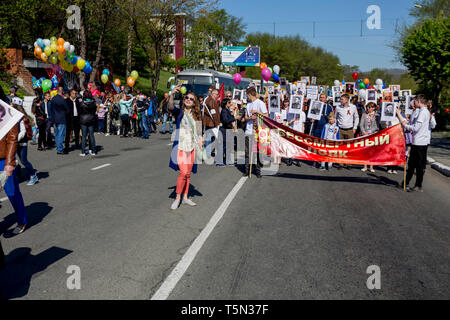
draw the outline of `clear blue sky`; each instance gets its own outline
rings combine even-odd
[[[326,0],[283,0],[279,1],[267,0],[220,0],[219,7],[224,8],[231,14],[238,17],[242,17],[247,26],[246,31],[250,33],[255,32],[266,32],[273,34],[275,21],[275,32],[276,36],[293,35],[299,35],[313,46],[319,46],[339,57],[341,64],[358,65],[362,71],[368,71],[374,68],[406,68],[400,63],[395,60],[395,51],[388,46],[396,39],[395,26],[412,22],[413,18],[409,16],[409,9],[414,6],[415,1],[411,0]],[[369,30],[365,24],[369,16],[366,12],[369,5],[378,5],[381,10],[381,30]],[[313,25],[312,21],[316,21],[315,28],[315,39],[313,35]],[[361,19],[363,19],[363,38],[361,34]]]

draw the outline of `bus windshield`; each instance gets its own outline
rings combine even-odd
[[[207,95],[208,93],[208,89],[212,84],[213,86],[213,80],[211,76],[200,76],[194,75],[196,76],[184,75],[179,75],[177,78],[177,82],[183,82],[183,86],[185,86],[188,92],[193,92],[196,96],[203,95]]]

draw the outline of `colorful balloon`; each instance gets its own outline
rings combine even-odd
[[[52,85],[52,84],[51,80],[47,79],[46,79],[42,82],[41,86],[44,93],[51,89]]]
[[[48,56],[44,53],[46,52],[42,52],[41,54],[41,58],[43,62],[47,62]]]
[[[139,76],[137,71],[135,70],[134,69],[131,73],[131,77],[136,81],[137,80]]]
[[[273,68],[273,70],[275,74],[279,74],[280,72],[280,67],[277,65],[276,64]]]
[[[104,69],[102,72],[102,76],[104,74],[108,76],[110,75],[110,73],[108,69]]]
[[[339,80],[335,80],[334,82],[334,86],[340,86],[340,81]]]
[[[44,53],[48,56],[50,56],[52,53],[50,46],[46,46],[44,50]]]
[[[370,83],[370,80],[367,78],[366,77],[363,81],[364,84],[366,85]]]
[[[103,84],[106,84],[108,81],[108,75],[104,74],[101,75],[101,80]]]
[[[50,46],[51,52],[54,53],[57,51],[58,47],[56,43],[54,42],[52,42]]]
[[[264,68],[261,73],[262,78],[266,81],[268,81],[272,76],[272,74],[268,68]]]
[[[184,86],[183,85],[180,89],[180,91],[183,95],[187,93],[187,88]]]
[[[236,85],[239,85],[240,81],[241,83],[242,78],[241,74],[237,73],[233,75],[233,79]]]
[[[359,78],[359,74],[356,72],[355,71],[352,75],[352,77],[355,81]]]
[[[362,82],[360,82],[359,86],[362,90],[363,89],[367,86]]]
[[[114,84],[118,87],[120,87],[121,83],[120,78],[119,80],[118,78],[114,80]]]
[[[56,42],[57,40],[58,39],[54,36],[53,35],[50,39],[51,42]]]
[[[81,70],[85,67],[86,63],[84,59],[80,58],[79,58],[76,63],[76,66],[79,67],[77,68]]]
[[[376,81],[376,85],[382,85],[383,83],[382,79],[377,79]]]
[[[60,54],[64,54],[65,52],[64,46],[62,45],[58,45],[58,49],[57,50]]]
[[[65,42],[66,41],[62,38],[58,38],[57,43],[59,47],[59,45],[63,46]]]
[[[267,69],[267,64],[263,62],[261,64],[260,62],[260,67],[261,71],[265,69],[266,67]]]
[[[56,55],[51,55],[50,58],[50,62],[53,64],[55,64],[59,61],[58,60]]]
[[[69,42],[65,42],[63,46],[65,51],[69,51],[70,47],[70,43]]]
[[[38,46],[36,48],[35,46],[34,55],[38,58],[40,58],[42,53],[42,49]]]
[[[45,45],[43,39],[39,38],[38,37],[37,42],[38,46],[42,49],[44,46],[45,48]]]
[[[57,95],[57,90],[52,90],[50,93],[51,97],[53,97]]]
[[[135,80],[130,76],[129,78],[128,76],[127,83],[130,87],[133,87],[135,83]]]
[[[279,75],[276,73],[275,72],[272,76],[273,79],[277,82],[279,82],[280,78],[279,80]]]

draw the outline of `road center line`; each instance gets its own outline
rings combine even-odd
[[[108,163],[91,169],[93,171],[106,167],[110,166],[112,164]]]
[[[234,198],[245,182],[248,178],[243,176],[237,183],[211,218],[206,226],[197,237],[178,263],[156,292],[152,297],[151,300],[163,300],[167,299],[192,262],[215,227],[221,219]]]

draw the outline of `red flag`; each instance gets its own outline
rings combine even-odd
[[[222,83],[222,84],[219,91],[218,101],[221,102],[223,101],[221,100],[223,100],[225,96],[224,87],[224,83]]]
[[[257,139],[259,150],[267,154],[271,153],[279,157],[292,158],[314,161],[321,161],[337,163],[379,165],[403,165],[405,162],[405,141],[402,128],[400,124],[385,129],[371,135],[349,140],[325,140],[314,137],[298,132],[275,121],[268,118],[264,117],[262,126],[259,127]]]

